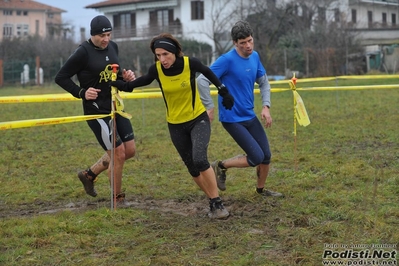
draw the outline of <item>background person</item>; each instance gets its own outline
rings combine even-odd
[[[204,65],[197,59],[183,56],[182,48],[178,40],[168,33],[163,33],[152,39],[150,47],[155,57],[155,64],[151,65],[147,74],[142,76],[131,82],[126,83],[122,81],[111,82],[112,85],[123,91],[132,92],[134,88],[151,84],[155,80],[157,80],[161,89],[166,107],[166,118],[171,139],[194,181],[209,198],[210,210],[208,214],[210,218],[222,219],[228,217],[229,213],[224,207],[217,188],[215,175],[208,161],[207,152],[211,131],[210,122],[206,110],[201,101],[196,85],[195,77],[197,72],[202,73],[219,89],[219,92],[223,97],[222,103],[226,109],[231,109],[235,101],[228,92],[226,88],[212,72],[209,68]]]
[[[254,50],[253,31],[248,22],[244,21],[239,21],[231,28],[231,37],[235,48],[221,56],[214,62],[210,68],[221,81],[228,87],[231,94],[234,97],[235,103],[231,111],[227,111],[219,106],[219,119],[225,129],[242,149],[246,154],[211,163],[216,174],[218,186],[220,190],[225,190],[226,173],[227,169],[234,167],[240,168],[247,167],[256,167],[257,181],[256,188],[256,192],[264,196],[282,196],[282,194],[264,188],[270,167],[271,155],[269,144],[265,131],[262,126],[254,111],[254,82],[258,83],[262,98],[262,107],[261,117],[266,128],[272,126],[272,119],[269,109],[271,105],[270,98],[270,85],[264,68],[260,60],[258,53]],[[209,91],[210,82],[204,75],[200,75],[197,80],[201,96],[209,114],[213,115],[214,106]]]
[[[58,72],[55,78],[56,83],[75,97],[82,99],[84,115],[110,114],[112,98],[109,83],[111,79],[112,69],[111,64],[119,64],[117,44],[111,40],[111,35],[112,27],[110,22],[104,15],[100,15],[93,18],[90,24],[91,28],[91,37],[80,45],[68,59]],[[106,152],[99,160],[86,170],[79,172],[78,176],[84,187],[87,194],[91,196],[95,197],[97,194],[94,188],[94,183],[101,172],[109,168],[112,144],[111,138],[110,117],[106,117],[101,119],[88,120],[87,123],[93,132],[101,146]],[[114,196],[118,202],[123,202],[126,194],[122,192],[122,174],[124,162],[135,155],[136,149],[133,130],[130,120],[116,113],[116,124],[117,128],[115,153],[114,160]],[[127,81],[134,80],[135,77],[133,71],[124,69],[118,73],[118,79],[123,79]],[[78,85],[70,79],[76,74],[80,84]],[[111,173],[108,171],[109,179]]]

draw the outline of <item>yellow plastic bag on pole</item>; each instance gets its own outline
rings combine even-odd
[[[296,113],[295,111],[296,117],[296,119],[299,125],[306,127],[307,126],[310,124],[310,120],[307,113],[305,106],[302,99],[295,89],[293,92],[294,96],[295,107]]]
[[[296,83],[297,79],[294,74],[293,78],[290,81],[290,86],[293,93],[294,103],[294,111],[295,109],[294,116],[294,120],[296,120],[297,121],[299,125],[306,127],[310,124],[310,120],[307,113],[304,103],[298,92],[296,90]]]

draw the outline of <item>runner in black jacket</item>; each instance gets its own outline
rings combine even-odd
[[[112,72],[111,64],[119,64],[117,44],[110,40],[112,28],[110,21],[104,16],[100,15],[92,19],[91,24],[91,38],[80,45],[61,68],[54,79],[57,84],[77,98],[81,98],[85,115],[98,114],[111,114],[111,103],[112,99],[109,84]],[[107,152],[94,164],[88,169],[78,173],[78,176],[84,186],[86,193],[94,197],[97,195],[94,187],[94,183],[101,172],[108,169],[110,160],[110,152],[112,145],[110,133],[111,131],[109,123],[111,117],[101,118],[103,119],[88,120],[87,122],[102,147]],[[114,188],[114,194],[118,202],[124,202],[125,195],[122,191],[122,173],[124,162],[135,155],[135,145],[133,129],[129,119],[117,114],[116,119],[117,130],[115,155],[114,164],[114,175],[115,179]],[[135,79],[134,73],[130,70],[124,70],[118,72],[118,79],[122,79],[126,81],[131,81]],[[80,85],[77,85],[71,78],[76,74]]]

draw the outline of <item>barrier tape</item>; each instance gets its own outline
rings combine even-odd
[[[297,91],[300,90],[324,91],[333,90],[353,90],[376,89],[399,89],[399,84],[389,85],[374,85],[352,86],[309,87],[296,88],[297,78],[294,76],[289,82],[290,88],[273,88],[270,92],[281,92],[289,90],[293,91],[294,105],[294,119],[300,126],[306,126],[310,124],[310,120],[307,113],[303,100]],[[0,122],[0,130],[49,125],[82,121],[111,116],[111,114],[105,115],[92,115],[76,116],[57,118],[52,118],[25,120],[5,122]],[[81,100],[67,93],[60,94],[27,95],[19,96],[12,96],[0,97],[0,104],[44,102],[70,101]],[[162,94],[158,88],[147,88],[145,89],[137,89],[132,93],[119,92],[117,100],[117,108],[116,112],[125,117],[130,119],[131,115],[123,111],[123,99],[161,98]],[[399,75],[370,75],[368,76],[345,76],[333,77],[317,78],[301,79],[301,82],[322,81],[342,79],[384,79],[399,78]],[[281,80],[279,81],[270,81],[271,84],[286,84],[288,80]],[[211,90],[211,95],[217,95],[217,90]],[[254,89],[255,93],[259,93],[260,89]],[[296,123],[294,129],[294,135],[296,135]]]
[[[11,96],[0,97],[0,104],[21,103],[47,102],[71,101],[76,101],[81,99],[75,97],[68,93],[64,93],[62,94],[51,94],[33,95]],[[151,98],[158,98],[162,97],[161,92],[137,92],[135,93],[120,93],[119,95],[121,100],[124,99]]]
[[[24,120],[5,122],[0,122],[0,130],[12,129],[28,127],[51,125],[67,123],[76,122],[95,119],[102,118],[109,116],[111,115],[109,114],[105,114],[107,115],[91,115],[75,116],[56,118],[50,118],[36,119]]]
[[[24,103],[45,102],[70,101],[75,101],[80,99],[74,97],[68,93],[69,94],[54,94],[32,95],[14,96],[10,96],[0,97],[0,104]],[[391,85],[373,85],[351,86],[341,86],[319,87],[308,87],[296,88],[296,91],[306,91],[310,90],[315,91],[342,90],[353,90],[376,89],[399,89],[399,84],[395,84]],[[121,99],[133,99],[156,98],[161,98],[162,96],[161,92],[137,92],[135,93],[120,93],[119,95]],[[281,92],[291,90],[287,88],[272,88],[270,92]],[[211,90],[211,95],[217,95],[217,90]],[[259,93],[261,91],[258,89],[254,89],[255,93]],[[285,80],[285,84],[288,82]]]

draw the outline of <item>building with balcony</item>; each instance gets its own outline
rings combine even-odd
[[[218,25],[219,29],[215,29],[215,17],[234,14],[232,10],[243,4],[241,0],[220,1],[208,0],[108,0],[86,6],[86,8],[92,8],[108,17],[114,25],[113,37],[117,40],[127,39],[131,40],[148,39],[161,32],[169,32],[178,36],[208,43],[215,49],[213,38],[216,34],[230,42],[228,33],[231,27],[231,23],[228,19],[224,25]],[[305,15],[307,10],[313,8],[315,22],[322,20],[329,22],[344,20],[351,25],[350,30],[357,32],[363,45],[374,45],[399,43],[398,25],[399,9],[399,0],[346,0],[326,1],[322,0],[318,2],[310,1],[274,0],[267,2],[279,6],[295,3],[298,12]],[[249,6],[251,1],[247,1]]]
[[[43,37],[66,37],[67,32],[62,25],[62,18],[61,14],[66,11],[55,7],[39,3],[39,2],[28,0],[0,0],[0,25],[2,25],[2,33],[0,36],[0,41],[6,38],[24,38],[24,37],[37,35]]]
[[[349,0],[346,12],[348,20],[353,26],[352,30],[359,32],[359,38],[364,45],[378,45],[399,43],[399,26],[398,22],[399,14],[399,0]]]
[[[235,8],[236,0],[230,1],[224,0],[220,1],[210,0],[201,0],[197,1],[183,0],[109,0],[85,6],[88,8],[92,8],[108,17],[114,26],[113,33],[113,38],[115,41],[128,40],[147,40],[162,32],[168,32],[179,38],[193,39],[201,42],[208,43],[215,51],[215,45],[213,39],[215,28],[215,22],[212,18],[215,12],[223,11],[226,14]],[[231,21],[227,21],[223,24],[224,28],[217,29],[219,36],[225,37],[226,41],[231,42],[229,35],[223,34],[230,30],[232,21],[230,17]]]

